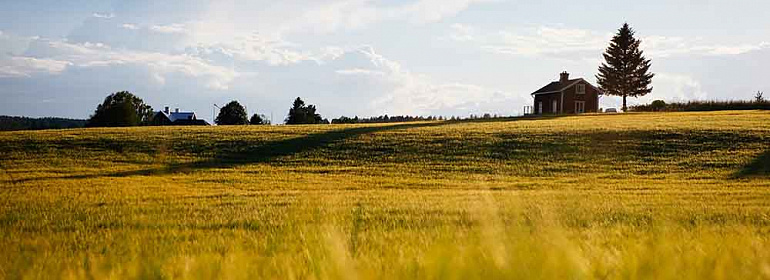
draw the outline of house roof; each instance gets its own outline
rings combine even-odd
[[[168,118],[171,122],[175,122],[178,120],[190,120],[195,119],[195,113],[193,112],[173,112],[167,113],[164,111],[159,111],[158,113],[162,114]]]
[[[588,82],[581,78],[571,79],[564,83],[557,81],[552,82],[538,90],[532,93],[531,95],[544,94],[554,93],[558,93],[566,89],[571,87],[581,81],[584,82],[595,89],[601,93],[599,89],[595,87]]]
[[[562,83],[558,81],[556,81],[552,82],[538,90],[532,93],[533,94],[544,93],[548,93],[559,92],[569,87],[569,86],[582,79],[571,79],[573,80],[569,80],[565,83]]]

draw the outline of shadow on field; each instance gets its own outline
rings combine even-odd
[[[756,148],[757,143],[767,143],[766,135],[736,131],[710,130],[599,130],[534,131],[530,133],[518,133],[509,130],[502,133],[473,129],[466,133],[453,130],[447,134],[437,130],[425,137],[410,133],[385,137],[356,138],[371,133],[459,124],[467,122],[499,122],[531,119],[519,118],[410,123],[348,127],[340,125],[338,129],[267,142],[259,137],[234,137],[218,138],[178,137],[170,145],[156,139],[142,140],[117,140],[85,139],[45,141],[14,141],[0,142],[0,150],[43,151],[57,152],[63,150],[75,153],[84,148],[86,152],[101,151],[142,155],[135,160],[130,158],[123,161],[141,166],[146,169],[117,172],[101,172],[89,174],[61,173],[48,177],[8,173],[6,182],[17,183],[55,179],[83,179],[159,175],[191,172],[208,169],[225,169],[257,163],[267,163],[279,165],[305,164],[324,166],[330,163],[372,165],[387,163],[412,164],[427,171],[444,172],[461,172],[469,174],[505,174],[521,176],[553,176],[563,174],[577,176],[590,172],[638,176],[656,176],[670,174],[693,174],[701,172],[725,174],[734,178],[757,176],[770,176],[770,150],[766,150],[747,165],[740,164],[747,158],[734,152]],[[199,161],[184,163],[168,163],[163,158],[167,153],[195,157]],[[563,114],[530,118],[534,120],[560,118]],[[146,158],[160,158],[157,162]],[[102,161],[110,161],[105,155]]]
[[[14,180],[13,183],[20,183],[53,179],[87,179],[109,177],[119,177],[140,176],[186,172],[202,169],[221,168],[230,168],[242,165],[257,163],[269,162],[277,158],[288,156],[328,146],[361,135],[385,131],[439,126],[450,124],[449,122],[431,122],[429,123],[413,123],[382,126],[370,126],[328,131],[290,139],[257,144],[247,141],[231,141],[222,143],[217,148],[214,156],[210,159],[188,163],[170,164],[163,167],[129,171],[106,173],[48,177],[27,178]]]
[[[737,172],[734,177],[739,178],[755,177],[770,176],[770,150],[767,150],[759,155],[747,165]]]

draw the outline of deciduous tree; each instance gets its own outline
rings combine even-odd
[[[259,114],[255,114],[250,118],[249,123],[249,124],[254,125],[269,125],[270,123],[265,117],[265,116]]]
[[[152,107],[145,104],[142,99],[127,91],[122,91],[108,95],[101,105],[100,103],[94,113],[88,120],[87,126],[92,127],[117,127],[134,126],[148,124],[152,118],[153,114]]]
[[[220,109],[219,113],[215,120],[218,125],[243,125],[248,124],[248,116],[246,112],[245,108],[236,101],[232,101]]]

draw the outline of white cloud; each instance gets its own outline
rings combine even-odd
[[[6,78],[13,77],[29,77],[35,74],[41,73],[50,74],[58,74],[65,70],[70,64],[69,62],[48,57],[31,57],[24,54],[30,43],[40,39],[37,37],[22,37],[0,32],[0,77]]]
[[[176,23],[175,24],[165,25],[155,25],[150,28],[150,30],[155,32],[162,33],[172,34],[177,33],[187,33],[188,31],[185,26],[184,24]]]
[[[264,62],[272,66],[296,64],[301,62],[310,61],[320,64],[339,58],[347,51],[343,48],[331,46],[322,48],[317,51],[309,51],[296,49],[294,44],[280,39],[270,38],[264,37],[258,34],[252,34],[249,36],[240,36],[227,42],[222,42],[210,44],[202,43],[198,43],[198,46],[189,49],[189,53],[204,57],[219,55],[226,57],[234,61],[247,62]]]
[[[663,100],[667,102],[685,102],[695,100],[708,100],[713,98],[703,87],[702,83],[694,77],[688,74],[661,72],[663,73],[656,73],[653,83],[654,88],[652,92],[644,96],[636,98],[628,98],[628,106],[639,104],[647,104],[655,100]],[[601,98],[601,106],[605,108],[611,107],[620,108],[622,104],[621,98],[612,96],[606,96]]]
[[[420,0],[404,4],[383,6],[380,2],[368,0],[335,0],[322,3],[300,10],[301,16],[280,25],[280,32],[296,32],[311,31],[317,33],[326,33],[341,30],[349,30],[360,29],[379,22],[394,20],[404,20],[418,24],[437,22],[456,15],[477,3],[492,2],[498,0]]]
[[[753,44],[736,44],[732,45],[720,44],[710,44],[705,42],[701,39],[688,39],[681,37],[651,36],[642,39],[643,46],[652,57],[667,57],[679,55],[693,55],[708,56],[731,55],[736,55],[759,50],[770,48],[770,43],[764,42]]]
[[[125,23],[120,26],[121,28],[131,30],[137,30],[140,28],[137,25],[133,24]]]
[[[346,69],[336,70],[335,73],[342,75],[354,75],[373,76],[384,76],[386,73],[382,71],[378,71],[366,69],[356,68],[352,68],[350,69]]]
[[[453,112],[472,113],[478,114],[487,111],[491,113],[503,113],[514,114],[519,112],[508,107],[517,102],[526,102],[525,98],[508,94],[498,90],[493,90],[478,85],[453,82],[437,82],[426,75],[413,73],[404,69],[400,63],[390,60],[379,54],[372,47],[364,46],[356,51],[368,58],[371,64],[371,69],[354,68],[336,71],[342,75],[355,75],[354,79],[368,78],[380,82],[379,92],[376,98],[370,102],[368,107],[370,111],[383,111],[391,115],[408,114],[449,114]]]
[[[177,23],[166,25],[153,25],[146,29],[155,33],[170,34],[186,34],[190,32],[185,24]],[[131,23],[124,23],[118,27],[125,29],[130,30],[138,30],[143,29],[139,25]]]
[[[482,49],[492,52],[504,54],[532,56],[543,55],[556,55],[573,54],[579,52],[589,52],[597,50],[601,50],[609,37],[608,35],[603,35],[585,30],[575,29],[556,28],[541,26],[536,29],[523,32],[523,33],[507,31],[501,31],[498,37],[499,43],[482,46]]]
[[[13,77],[29,77],[33,74],[40,73],[57,74],[63,72],[71,63],[67,61],[62,61],[50,59],[40,59],[28,57],[10,57],[12,58],[0,60],[2,63],[0,66],[0,77],[6,78]]]
[[[517,56],[543,56],[564,59],[592,61],[602,53],[608,45],[613,35],[609,33],[602,33],[584,29],[541,26],[533,28],[518,28],[495,31],[482,31],[467,25],[455,24],[450,27],[449,35],[440,38],[461,42],[470,42],[475,44],[482,50],[493,53]],[[734,55],[763,49],[770,48],[770,43],[766,42],[751,44],[710,44],[701,39],[691,39],[682,37],[648,36],[642,38],[642,48],[651,58],[687,55],[709,56]]]
[[[30,42],[34,40],[38,39],[38,37],[28,37],[20,36],[10,33],[0,31],[0,59],[4,56],[20,56],[27,48]]]
[[[494,2],[489,0],[421,0],[417,2],[403,7],[400,12],[409,16],[414,22],[436,22],[448,17],[453,16],[465,10],[472,4],[486,2]]]
[[[643,101],[650,101],[658,99],[669,101],[706,100],[710,95],[703,89],[701,83],[691,76],[686,74],[666,73],[657,73],[653,81],[654,91],[641,99]]]
[[[466,25],[456,23],[449,26],[452,30],[448,36],[450,40],[462,42],[469,41],[475,41],[474,32],[475,32],[474,28]]]
[[[514,28],[496,31],[480,30],[471,26],[459,24],[453,24],[448,35],[440,38],[460,42],[473,44],[483,51],[498,54],[517,56],[549,56],[557,58],[577,60],[590,59],[597,56],[611,36],[610,34],[603,34],[581,29],[544,26],[525,28]]]
[[[115,17],[116,16],[112,13],[93,13],[92,16],[96,18],[111,19]]]
[[[26,58],[3,68],[4,73],[23,73],[27,75],[37,72],[31,70],[46,70],[50,73],[57,74],[65,70],[65,66],[70,66],[86,68],[111,66],[116,65],[137,65],[146,67],[157,83],[164,83],[166,75],[177,73],[191,77],[202,79],[206,86],[213,89],[227,89],[229,84],[240,74],[231,68],[215,65],[204,59],[186,54],[172,54],[126,50],[113,50],[109,46],[99,43],[71,43],[61,40],[54,40],[40,39],[35,42],[35,48],[30,49],[31,55],[40,56],[40,58]]]

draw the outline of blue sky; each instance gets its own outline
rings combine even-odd
[[[157,110],[165,106],[195,111],[203,118],[211,119],[212,105],[238,100],[252,113],[272,114],[279,123],[297,95],[317,106],[324,117],[394,115],[453,115],[484,114],[518,115],[532,100],[528,94],[556,78],[562,70],[594,82],[601,55],[613,33],[627,20],[636,30],[647,56],[653,60],[654,90],[648,97],[630,100],[632,104],[654,100],[749,99],[758,91],[770,92],[767,70],[770,63],[770,2],[762,0],[539,1],[531,0],[404,0],[391,1],[347,0],[282,1],[188,0],[96,1],[92,0],[50,1],[3,1],[0,15],[0,115],[88,117],[108,93],[124,90],[134,92]],[[602,107],[618,107],[619,97],[602,97]]]

